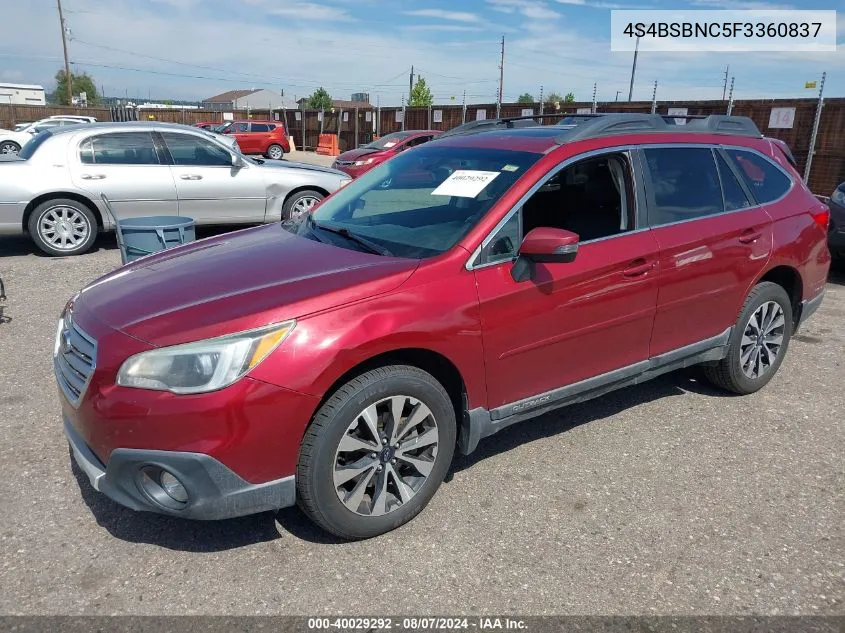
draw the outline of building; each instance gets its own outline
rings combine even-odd
[[[202,107],[209,110],[226,112],[230,111],[279,109],[284,108],[294,109],[298,107],[295,101],[271,90],[261,89],[254,89],[250,90],[233,90],[202,100]]]
[[[357,102],[363,102],[368,104],[370,100],[369,93],[360,92],[358,93],[353,93],[351,96],[351,100]]]
[[[4,104],[42,106],[46,104],[46,98],[44,88],[40,85],[0,83],[0,104]]]

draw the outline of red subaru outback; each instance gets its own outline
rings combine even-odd
[[[264,120],[245,120],[243,121],[234,121],[225,127],[221,128],[220,133],[227,134],[234,136],[242,153],[247,154],[260,154],[270,159],[277,160],[283,159],[285,153],[290,153],[290,145],[284,124],[278,121]]]
[[[348,539],[376,536],[409,521],[424,508],[442,482],[456,449],[470,454],[482,438],[547,411],[687,366],[701,363],[705,377],[726,390],[745,395],[762,388],[782,365],[793,332],[821,305],[830,258],[827,243],[828,209],[809,192],[778,146],[762,136],[748,118],[708,117],[674,127],[659,116],[607,114],[566,126],[509,127],[510,121],[473,134],[449,135],[398,155],[336,193],[303,219],[215,237],[138,260],[94,282],[69,301],[58,324],[54,353],[65,431],[76,459],[96,489],[129,508],[197,519],[219,519],[298,504],[319,526]]]

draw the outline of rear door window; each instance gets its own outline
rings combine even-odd
[[[90,137],[81,143],[79,149],[80,162],[84,164],[153,165],[159,165],[160,162],[151,133],[147,132],[122,132],[101,135]]]
[[[648,213],[649,225],[656,226],[706,217],[723,212],[724,206],[718,173],[712,150],[705,147],[674,147],[643,149],[645,162],[650,181],[648,189],[651,204]]]
[[[162,132],[162,136],[172,157],[174,164],[178,166],[201,166],[232,167],[232,158],[230,153],[211,141],[192,135],[170,132]]]
[[[723,191],[725,207],[727,211],[737,210],[753,206],[739,181],[721,153],[716,152],[716,157],[720,179]]]
[[[256,123],[252,123],[250,127],[250,131],[256,133],[266,133],[270,131],[270,126],[267,124]]]
[[[777,200],[787,193],[791,186],[791,179],[780,169],[761,155],[751,151],[726,148],[726,153],[738,168],[739,172],[758,203],[763,204]]]

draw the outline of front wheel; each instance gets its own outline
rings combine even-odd
[[[784,359],[792,333],[793,325],[792,303],[785,290],[779,285],[769,282],[761,282],[752,289],[747,298],[733,331],[726,356],[719,363],[704,366],[705,377],[713,384],[726,390],[745,395],[755,392],[767,384],[777,371]]]
[[[318,411],[303,438],[296,475],[298,503],[307,515],[322,528],[344,539],[363,539],[383,534],[411,520],[425,507],[443,481],[452,459],[456,436],[456,419],[453,405],[443,386],[431,375],[415,367],[398,365],[375,369],[355,378],[337,390]]]
[[[22,147],[15,142],[11,141],[5,141],[0,144],[0,155],[17,155]]]
[[[291,195],[285,202],[283,208],[283,220],[296,220],[308,214],[325,197],[320,192],[312,190],[304,190]]]
[[[265,155],[268,158],[274,160],[282,160],[284,157],[284,151],[282,147],[278,144],[274,144],[269,146]]]

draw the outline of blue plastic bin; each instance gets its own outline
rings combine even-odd
[[[130,262],[141,257],[183,244],[195,241],[195,223],[192,218],[175,216],[150,216],[118,220],[118,241],[121,251],[121,256],[124,263]]]

